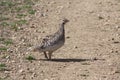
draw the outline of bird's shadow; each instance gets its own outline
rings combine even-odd
[[[93,59],[53,59],[49,60],[45,59],[40,59],[40,60],[46,61],[59,62],[77,62],[90,61],[96,61]]]

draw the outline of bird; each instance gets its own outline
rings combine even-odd
[[[53,34],[45,36],[42,40],[40,44],[33,46],[32,51],[37,52],[35,51],[43,52],[45,57],[47,60],[51,60],[52,53],[60,48],[64,45],[65,41],[65,31],[64,27],[67,22],[69,22],[69,20],[65,18],[63,18],[61,23],[59,25],[59,29]]]

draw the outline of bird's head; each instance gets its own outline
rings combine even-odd
[[[63,18],[62,21],[63,24],[67,24],[65,23],[69,22],[69,20],[65,18]]]

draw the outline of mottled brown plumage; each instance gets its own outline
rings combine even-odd
[[[43,52],[45,56],[45,58],[50,59],[51,59],[51,57],[52,53],[64,45],[65,39],[65,32],[64,25],[69,21],[67,19],[63,19],[61,25],[60,23],[60,27],[58,31],[52,35],[47,36],[44,38],[43,39],[41,43],[40,44],[33,47],[33,51],[36,51]]]

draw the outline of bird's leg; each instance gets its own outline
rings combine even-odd
[[[47,59],[51,60],[51,58],[53,51],[52,51],[48,52],[48,54],[49,58]]]
[[[45,58],[49,59],[48,58],[47,53],[45,51],[44,54]]]

